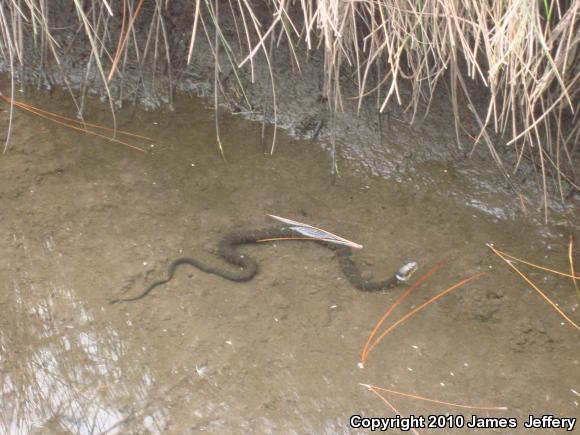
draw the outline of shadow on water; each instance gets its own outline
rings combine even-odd
[[[221,129],[228,162],[222,160],[215,145],[212,113],[188,100],[177,100],[175,112],[145,112],[129,108],[120,115],[121,128],[157,138],[146,154],[63,129],[23,113],[17,114],[11,148],[0,160],[1,207],[0,322],[0,432],[13,433],[243,432],[349,433],[349,415],[392,415],[386,407],[361,386],[361,382],[458,403],[504,405],[510,410],[489,415],[527,419],[528,414],[578,415],[578,335],[488,251],[484,244],[491,242],[529,260],[566,271],[568,234],[560,227],[537,227],[522,221],[503,220],[491,213],[460,204],[461,184],[452,182],[453,169],[424,164],[435,185],[372,177],[342,161],[340,179],[331,188],[326,154],[315,144],[281,137],[274,156],[261,155],[260,126],[224,114]],[[180,270],[172,281],[138,302],[109,306],[109,300],[135,294],[164,275],[168,264],[177,256],[191,255],[216,265],[215,243],[231,228],[260,228],[273,224],[266,213],[293,218],[337,233],[366,246],[354,256],[369,277],[384,278],[406,260],[418,260],[423,272],[445,256],[449,265],[415,293],[404,311],[461,278],[483,270],[487,276],[438,302],[384,340],[373,352],[364,370],[357,369],[358,355],[372,325],[402,290],[363,294],[347,285],[330,251],[310,243],[280,242],[245,248],[262,266],[259,274],[251,283],[232,283],[187,267]],[[578,321],[578,300],[569,282],[534,272],[530,275]],[[406,399],[392,398],[403,414],[440,414],[454,410]],[[64,114],[69,103],[37,99],[36,104]],[[92,122],[108,123],[106,108],[95,104],[90,113]],[[439,189],[453,183],[454,199],[448,199]]]

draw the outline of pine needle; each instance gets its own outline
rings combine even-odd
[[[524,274],[510,261],[505,257],[497,250],[490,244],[486,245],[520,276],[553,308],[570,324],[578,330],[580,331],[580,326],[571,319],[542,291]]]
[[[366,387],[370,390],[378,390],[405,397],[437,404],[465,409],[483,410],[490,411],[498,411],[507,410],[508,408],[504,406],[490,406],[470,405],[460,404],[427,398],[422,396],[398,391],[384,388],[372,385],[369,385],[360,383],[359,385]]]
[[[477,279],[485,274],[484,272],[480,272],[462,280],[443,291],[439,293],[424,303],[412,310],[388,328],[369,346],[368,353],[378,345],[386,335],[387,335],[400,325],[417,313],[444,296],[465,284],[473,280]]]
[[[410,294],[414,290],[430,277],[434,273],[441,268],[445,264],[447,260],[443,260],[438,263],[414,282],[387,310],[375,325],[368,337],[361,353],[359,367],[363,368],[368,358],[370,351],[370,345],[372,340],[384,322],[391,314],[397,306],[405,300]]]

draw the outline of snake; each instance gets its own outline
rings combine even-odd
[[[218,244],[218,255],[228,263],[236,268],[226,269],[208,265],[194,258],[188,257],[177,258],[169,264],[167,277],[151,284],[140,294],[134,297],[113,300],[109,303],[127,302],[136,301],[144,298],[154,289],[167,283],[172,280],[178,266],[187,265],[193,266],[206,273],[213,274],[234,282],[246,282],[252,280],[258,272],[259,266],[255,259],[239,251],[238,247],[249,244],[255,244],[261,242],[281,240],[307,240],[323,246],[333,251],[338,260],[341,271],[353,287],[359,290],[369,292],[375,292],[398,286],[407,281],[417,269],[418,265],[413,261],[405,263],[393,274],[384,280],[378,281],[372,281],[363,277],[360,270],[352,258],[353,251],[350,247],[318,239],[301,237],[294,228],[286,226],[266,229],[233,231],[225,235]]]

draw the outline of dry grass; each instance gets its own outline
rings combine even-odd
[[[435,0],[414,1],[392,0],[341,1],[337,0],[270,0],[266,2],[201,0],[186,2],[175,0],[124,0],[120,2],[93,0],[68,2],[51,0],[2,0],[0,4],[0,57],[15,73],[20,65],[29,65],[42,72],[52,64],[60,65],[74,45],[81,41],[86,48],[86,77],[99,78],[113,108],[114,97],[108,82],[117,75],[121,83],[115,90],[115,101],[130,97],[124,93],[123,78],[130,74],[128,64],[138,65],[154,75],[162,70],[173,90],[175,65],[193,60],[197,38],[204,37],[216,59],[215,102],[223,88],[217,74],[228,69],[244,95],[237,67],[247,67],[253,80],[258,55],[268,64],[273,95],[272,107],[276,118],[275,75],[272,65],[272,50],[281,47],[287,49],[292,67],[300,68],[301,50],[318,50],[323,56],[325,92],[333,110],[341,110],[343,102],[341,79],[347,71],[358,88],[359,109],[365,98],[373,95],[382,111],[392,99],[416,114],[422,107],[428,107],[438,87],[448,86],[459,140],[468,119],[461,115],[460,107],[465,104],[477,129],[475,144],[484,143],[506,177],[517,170],[524,158],[536,169],[543,187],[546,219],[550,178],[555,180],[560,200],[578,188],[577,155],[580,136],[577,107],[580,98],[579,39],[578,25],[580,0],[544,0],[540,2],[509,0],[498,2]],[[174,15],[189,17],[186,53],[181,60],[171,54],[176,51],[168,25]],[[490,131],[505,134],[517,160],[511,171],[507,170],[489,135]],[[470,92],[471,81],[486,87],[485,99]],[[84,87],[78,105],[82,114]],[[403,86],[412,90],[405,100]],[[231,29],[232,37],[228,36],[225,28]]]

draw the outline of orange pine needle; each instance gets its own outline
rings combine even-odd
[[[402,415],[386,398],[379,393],[378,393],[374,387],[364,384],[359,384],[366,387],[373,393],[379,397],[387,406],[391,408],[396,415]],[[419,435],[419,432],[413,428],[409,428],[414,434]]]
[[[60,121],[31,108],[33,106],[27,107],[22,107],[18,104],[14,104],[17,106],[33,114],[42,118],[46,119],[63,126],[88,134],[96,136],[106,140],[120,144],[137,150],[143,152],[147,152],[144,150],[136,146],[120,140],[110,137],[79,127]]]
[[[110,137],[88,130],[68,124],[64,122],[53,119],[45,115],[36,112],[32,110],[28,109],[32,113],[37,114],[35,115],[49,120],[56,123],[75,130],[88,134],[96,136],[109,141],[124,145],[142,152],[147,152],[144,150],[136,146],[120,140]]]
[[[122,44],[124,39],[125,29],[127,18],[127,7],[126,0],[123,0],[121,7],[122,9],[122,19],[121,28],[119,33],[119,37],[115,53],[114,60],[119,60],[116,58],[120,57],[120,53],[122,48]],[[107,76],[107,81],[111,80],[113,73],[116,68],[112,67],[108,77]],[[117,65],[113,62],[115,67]]]
[[[578,278],[577,279],[574,266],[573,253],[573,238],[570,234],[570,238],[568,254],[569,258],[571,274],[571,278],[576,291],[579,298],[580,300],[580,290],[576,282]]]
[[[551,269],[529,262],[502,251],[494,248],[498,253],[506,257],[519,262],[538,269],[566,277],[580,279],[580,274],[569,274],[555,270]]]
[[[152,141],[154,140],[146,136],[136,134],[121,130],[117,130],[75,119],[59,115],[39,108],[20,101],[11,99],[4,96],[0,94],[0,97],[8,103],[11,103],[24,110],[32,112],[38,112],[54,118],[65,120],[65,121],[79,125],[88,126],[102,130],[114,132],[128,136],[142,139]]]
[[[380,387],[372,385],[363,384],[361,383],[360,385],[364,386],[371,390],[378,390],[405,397],[429,402],[432,403],[454,407],[465,409],[485,410],[492,411],[496,411],[507,410],[508,408],[504,406],[477,406],[460,404],[432,399],[417,395],[401,392]]]
[[[360,356],[360,366],[363,367],[368,358],[369,348],[370,343],[383,323],[388,318],[395,308],[407,298],[411,292],[419,286],[435,272],[441,268],[446,263],[447,259],[444,259],[431,268],[431,269],[415,281],[387,310],[374,327],[367,339]]]
[[[117,65],[120,59],[121,55],[129,37],[130,33],[136,19],[140,12],[141,8],[143,4],[143,0],[140,1],[136,8],[134,15],[130,18],[130,22],[128,23],[127,30],[124,35],[122,41],[117,48],[116,52],[107,81],[110,81],[113,75],[117,68]]]
[[[542,291],[525,275],[498,251],[492,245],[488,244],[488,247],[514,270],[518,274],[538,293],[544,298],[544,300],[550,304],[565,320],[577,329],[580,330],[580,326],[578,325],[572,320]]]
[[[379,338],[374,341],[370,346],[367,354],[378,345],[383,338],[398,326],[403,323],[411,317],[418,312],[422,310],[432,303],[449,293],[461,286],[485,274],[484,272],[480,272],[469,277],[457,283],[445,290],[436,295],[430,299],[426,302],[412,310],[384,331]]]

